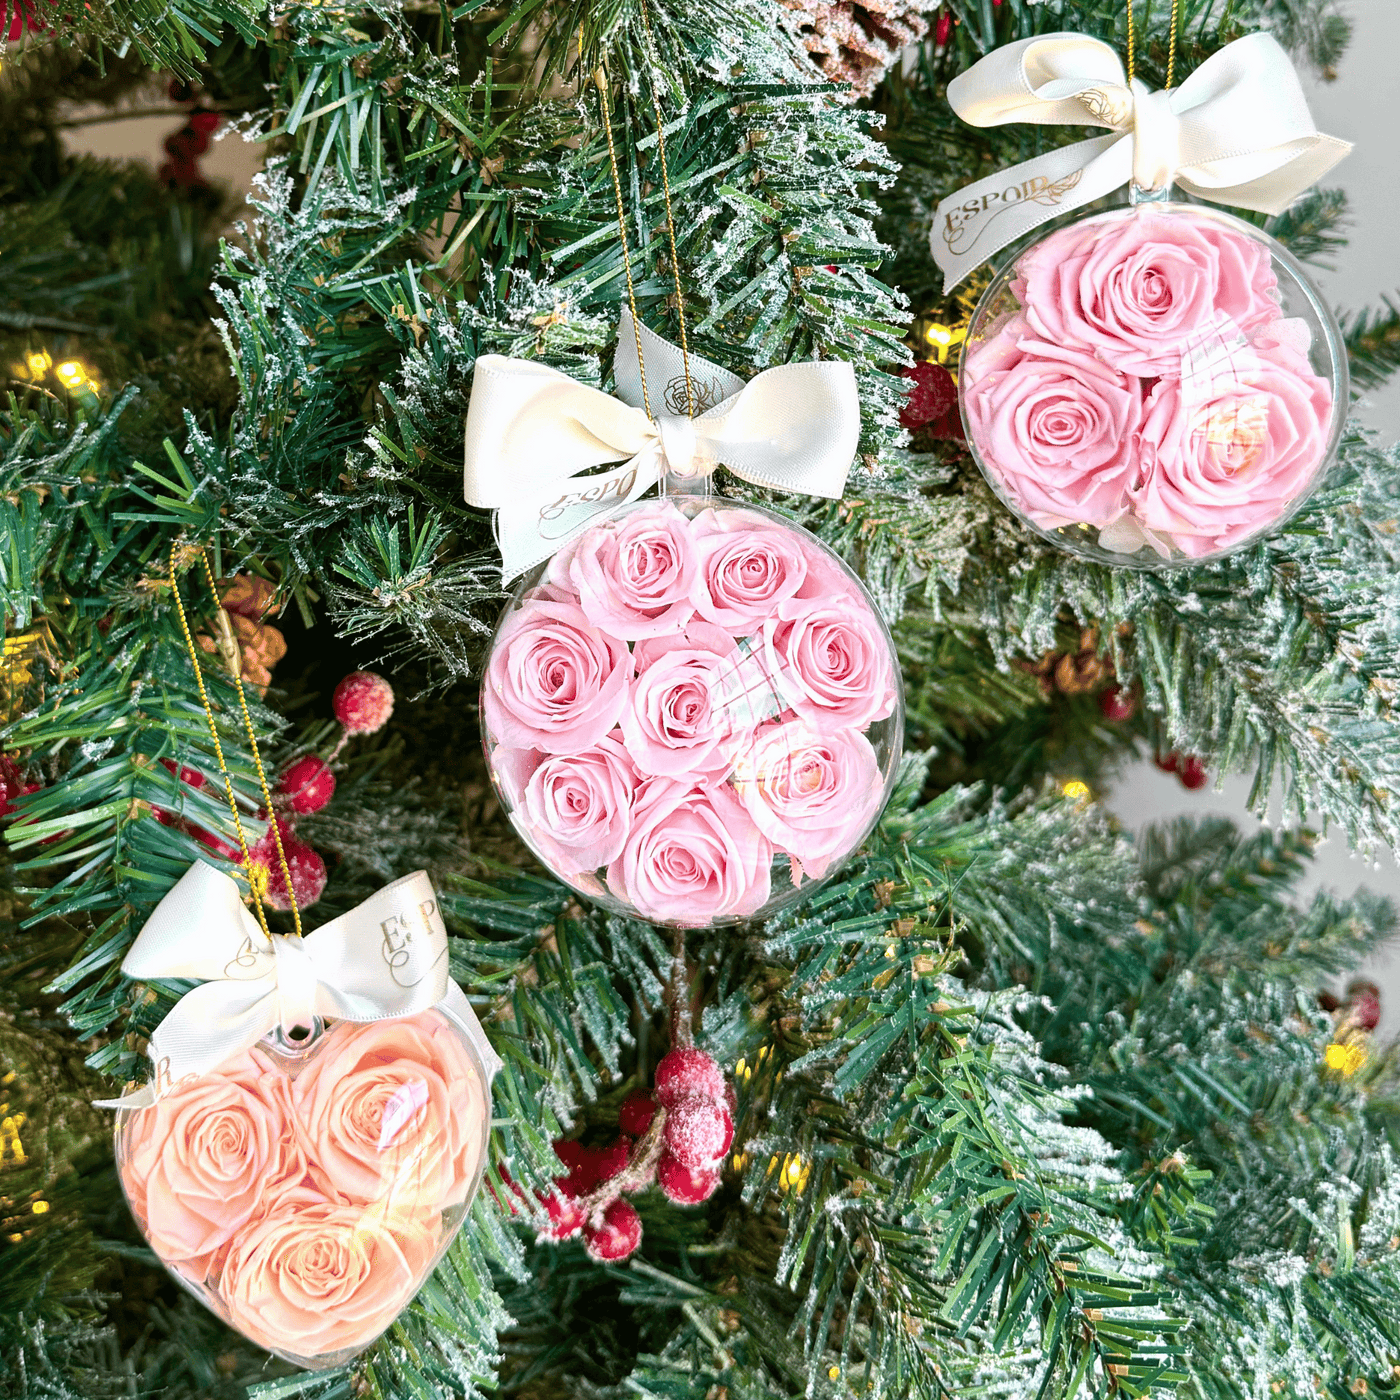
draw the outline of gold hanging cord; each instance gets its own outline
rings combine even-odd
[[[1178,37],[1180,0],[1172,0],[1170,20],[1170,31],[1169,54],[1165,88],[1169,91],[1173,86]],[[1135,32],[1133,12],[1133,0],[1127,0],[1127,43],[1126,70],[1129,83],[1133,80],[1135,73]]]
[[[205,685],[199,658],[179,589],[176,567],[180,541],[171,546],[168,575],[187,651],[190,659],[224,785],[224,789],[237,834],[256,915],[264,934],[271,937],[247,841],[217,728],[213,710]],[[240,675],[235,671],[233,678],[238,694],[244,727],[258,776],[290,905],[297,938],[302,934],[300,915],[268,784]],[[218,592],[206,550],[200,545],[199,554],[210,591],[217,605]]]
[[[648,55],[653,66],[648,80],[656,126],[657,144],[661,172],[667,231],[671,259],[686,389],[688,415],[694,417],[695,398],[689,360],[688,337],[680,275],[662,114],[659,98],[656,73],[659,68],[659,57],[645,0],[641,0],[640,8],[647,39]],[[592,77],[598,89],[606,134],[624,267],[638,359],[644,410],[649,418],[655,419],[650,402],[641,344],[640,327],[626,225],[626,216],[608,98],[607,76],[601,66]]]

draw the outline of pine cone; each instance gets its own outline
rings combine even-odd
[[[849,100],[868,97],[896,60],[901,48],[924,37],[929,27],[924,15],[936,9],[941,0],[808,0],[780,0],[785,8],[805,16],[799,30],[804,44],[828,81],[850,85]]]
[[[1098,628],[1090,626],[1081,632],[1078,651],[1047,651],[1038,662],[1019,661],[1014,664],[1027,673],[1036,676],[1042,693],[1048,697],[1058,693],[1073,695],[1094,692],[1115,679],[1115,672],[1111,656],[1099,654]]]

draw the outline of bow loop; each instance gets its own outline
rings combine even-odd
[[[563,373],[534,362],[494,356],[479,359],[465,426],[464,496],[470,505],[496,509],[504,579],[509,580],[545,559],[602,516],[644,495],[667,472],[682,478],[708,475],[720,462],[749,483],[794,492],[839,498],[858,444],[860,413],[853,368],[842,361],[801,362],[765,370],[748,383],[697,355],[684,358],[678,349],[622,312],[615,363],[618,397],[578,383]]]
[[[1282,47],[1267,33],[1241,37],[1210,56],[1178,88],[1154,93],[1138,80],[1129,85],[1115,51],[1101,41],[1071,32],[1032,37],[998,48],[949,83],[948,100],[962,120],[981,127],[1020,122],[1054,125],[1101,125],[1116,133],[1056,149],[966,187],[938,204],[929,238],[948,291],[978,265],[1059,213],[1082,206],[1131,182],[1148,191],[1175,184],[1199,197],[1277,215],[1349,152],[1350,144],[1316,131],[1299,79]]]
[[[124,1099],[100,1101],[105,1107],[148,1107],[170,1084],[211,1071],[249,1049],[279,1024],[287,1031],[311,1025],[316,1017],[364,1022],[409,1015],[438,1006],[457,1021],[480,1055],[490,1080],[500,1065],[459,987],[449,979],[447,935],[427,873],[419,871],[387,885],[354,909],[301,938],[264,934],[242,903],[238,887],[231,878],[201,861],[194,864],[157,906],[122,963],[125,975],[146,980],[198,980],[201,984],[182,996],[149,1038],[149,1054],[156,1068],[152,1086]]]

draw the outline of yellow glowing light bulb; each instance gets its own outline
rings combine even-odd
[[[1326,1066],[1330,1069],[1340,1072],[1343,1076],[1350,1076],[1362,1068],[1367,1058],[1365,1049],[1355,1044],[1332,1042],[1326,1046],[1324,1054]]]
[[[45,351],[29,352],[26,358],[26,364],[30,377],[35,379],[42,378],[47,371],[52,365],[52,357]]]
[[[1062,784],[1062,792],[1065,797],[1077,801],[1083,801],[1088,799],[1091,794],[1088,785],[1079,779],[1072,779]]]
[[[54,372],[64,386],[73,389],[84,383],[88,377],[84,368],[78,361],[66,361],[59,364]]]
[[[47,1213],[50,1209],[49,1202],[42,1200],[37,1200],[32,1203],[31,1208],[32,1213],[39,1215]]]
[[[802,1163],[800,1157],[795,1156],[786,1163],[783,1174],[785,1184],[790,1187],[796,1185],[802,1176]]]
[[[946,362],[951,347],[966,340],[967,327],[951,327],[929,322],[923,329],[922,336],[927,346],[934,351],[940,364]]]

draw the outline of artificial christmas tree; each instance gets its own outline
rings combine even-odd
[[[1070,141],[1065,128],[965,127],[945,102],[946,83],[995,48],[1069,26],[1125,48],[1125,4],[944,0],[928,34],[861,104],[828,81],[792,13],[770,0],[422,7],[132,3],[27,7],[0,65],[0,366],[0,510],[6,829],[0,933],[1,1143],[0,1392],[51,1397],[648,1397],[652,1400],[1109,1395],[1349,1397],[1391,1390],[1400,1356],[1400,1107],[1392,1050],[1342,1039],[1316,996],[1394,930],[1379,900],[1297,897],[1313,838],[1190,821],[1129,841],[1088,794],[1134,750],[1193,755],[1191,776],[1247,770],[1356,842],[1398,844],[1396,452],[1352,426],[1315,493],[1285,525],[1225,559],[1154,575],[1072,558],[1021,529],[992,494],[943,410],[908,437],[911,368],[909,308],[943,331],[938,366],[954,377],[982,268],[950,297],[927,251],[933,208],[968,183]],[[882,819],[861,849],[770,921],[681,933],[609,914],[534,865],[490,793],[475,698],[506,591],[490,517],[462,501],[463,428],[482,356],[533,361],[607,394],[629,281],[641,324],[742,379],[804,360],[852,365],[862,423],[843,498],[827,501],[717,475],[717,490],[805,525],[856,569],[892,630],[908,705],[905,755]],[[293,835],[326,861],[309,933],[407,871],[429,869],[448,925],[450,964],[499,1053],[484,1187],[431,1281],[377,1344],[342,1368],[313,1376],[261,1352],[179,1294],[134,1229],[88,1100],[147,1075],[147,1041],[189,984],[120,974],[138,930],[196,857],[247,881],[201,697],[201,677],[241,818],[256,841],[280,800],[259,781],[232,672],[249,675],[248,719],[274,775],[315,754],[335,767]],[[174,79],[267,152],[251,212],[220,247],[228,205],[140,170],[66,154],[67,102],[107,104]],[[1335,65],[1346,29],[1331,0],[1179,5],[1176,73],[1265,26],[1303,68]],[[1302,260],[1340,249],[1341,198],[1319,189],[1260,225]],[[1370,387],[1396,367],[1396,311],[1382,306],[1343,320],[1352,382]],[[190,634],[214,643],[192,669],[166,561],[205,547],[221,591],[187,577]],[[1138,6],[1137,75],[1161,88],[1172,49],[1169,5]],[[685,431],[685,378],[654,387],[665,434]],[[245,671],[272,599],[286,654]],[[367,674],[368,711],[332,699],[346,673]],[[240,638],[226,595],[242,579],[253,608]]]

